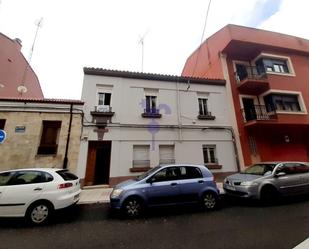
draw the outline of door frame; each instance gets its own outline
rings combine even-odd
[[[96,140],[92,141],[88,141],[88,147],[87,160],[85,176],[84,183],[85,186],[91,186],[95,184],[95,180],[96,162],[96,157],[97,149],[107,144],[111,145],[110,146],[110,156],[108,166],[108,172],[109,178],[108,176],[108,181],[109,183],[110,173],[111,153],[112,145],[112,141],[109,140],[105,141],[101,141]]]

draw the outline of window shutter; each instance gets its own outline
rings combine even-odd
[[[172,145],[160,145],[159,148],[159,150],[160,164],[171,164],[175,163],[175,159],[174,146]]]
[[[133,148],[133,167],[148,167],[150,166],[149,153],[149,145],[134,145]]]

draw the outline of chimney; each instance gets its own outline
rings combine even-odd
[[[16,39],[15,37],[14,42],[18,48],[20,51],[22,47],[22,43],[21,39],[17,38]]]

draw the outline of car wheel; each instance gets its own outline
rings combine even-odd
[[[203,194],[202,199],[202,203],[203,207],[207,210],[212,210],[216,208],[218,204],[218,199],[217,195],[213,194],[215,193],[209,192],[207,192]]]
[[[122,208],[125,215],[129,217],[137,217],[141,215],[143,213],[144,207],[143,201],[140,198],[132,197],[124,201],[123,206]]]
[[[40,225],[46,223],[50,217],[53,211],[53,209],[52,205],[47,202],[36,202],[29,207],[26,213],[26,217],[28,221],[29,222],[34,225]]]
[[[266,204],[270,204],[274,203],[279,200],[279,195],[277,191],[274,187],[269,186],[265,186],[261,191],[261,195],[260,195],[262,202],[262,203]]]

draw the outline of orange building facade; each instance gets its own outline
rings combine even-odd
[[[27,98],[36,98],[43,99],[43,93],[37,76],[21,52],[21,41],[18,39],[13,40],[4,35],[5,34],[0,33],[0,97]],[[18,90],[16,89],[20,86],[24,86]]]
[[[240,146],[244,161],[244,165],[248,166],[252,163],[262,161],[273,161],[288,160],[309,161],[309,117],[308,113],[309,103],[309,40],[278,33],[233,25],[227,25],[205,41],[187,60],[182,73],[182,76],[221,78],[225,78],[228,86],[230,103],[235,115],[235,127],[239,136]]]

